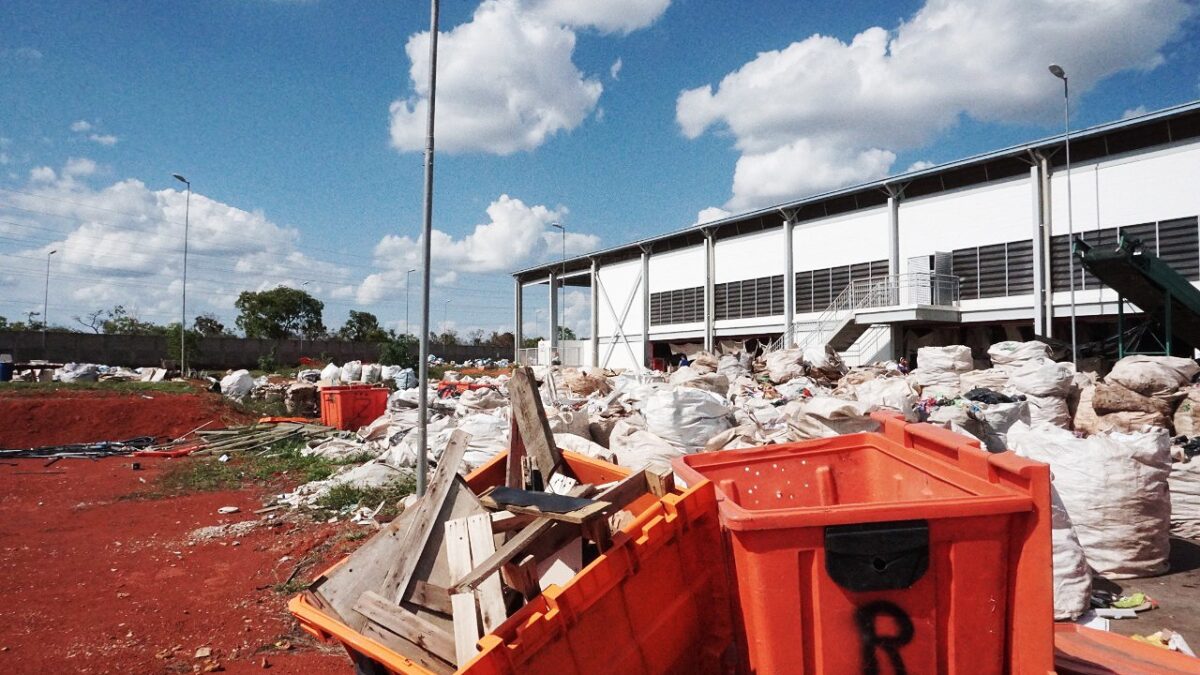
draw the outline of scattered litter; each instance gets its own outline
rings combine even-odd
[[[234,506],[224,506],[217,509],[217,513],[224,515],[234,514],[239,512],[241,508]]]

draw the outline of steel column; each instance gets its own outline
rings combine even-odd
[[[514,328],[513,332],[514,342],[514,355],[513,360],[515,364],[520,361],[523,338],[523,284],[519,278],[514,278],[515,284],[514,307]]]
[[[643,347],[642,358],[642,367],[649,370],[651,354],[650,335],[650,300],[649,267],[650,253],[649,248],[643,247],[641,256],[642,272],[643,319],[642,336]]]
[[[590,361],[592,367],[599,367],[599,323],[598,319],[599,311],[599,263],[594,257],[591,261],[591,301],[590,305],[591,317],[591,324],[590,328],[591,336],[591,356]]]
[[[713,234],[711,230],[705,232],[705,257],[706,261],[704,293],[704,349],[710,353],[714,352],[715,288],[714,284],[715,270],[715,246]]]
[[[556,272],[552,270],[548,276],[549,290],[549,314],[548,312],[550,331],[550,358],[552,362],[556,357],[559,349],[558,328],[559,323],[558,310],[558,276]]]
[[[783,222],[785,267],[784,280],[784,348],[795,348],[795,280],[793,244],[794,224],[793,217],[785,217]]]
[[[898,211],[899,205],[899,193],[889,188],[890,193],[887,201],[888,213],[889,273],[894,276],[900,274],[900,255]]]
[[[1032,193],[1032,236],[1033,270],[1033,292],[1034,296],[1033,311],[1033,327],[1035,335],[1046,335],[1045,329],[1046,317],[1044,297],[1046,285],[1044,260],[1046,253],[1043,245],[1042,202],[1040,172],[1039,166],[1035,165],[1030,167],[1030,182]]]

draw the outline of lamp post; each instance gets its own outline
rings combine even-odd
[[[560,230],[562,235],[562,243],[561,272],[559,276],[559,291],[557,301],[557,323],[561,324],[565,322],[564,317],[565,302],[563,296],[565,292],[565,284],[566,234],[565,225],[556,221],[551,223],[552,227]],[[561,337],[561,328],[557,325],[552,327],[553,335],[553,344],[558,347]]]
[[[1069,94],[1069,79],[1064,69],[1059,64],[1051,64],[1048,69],[1052,75],[1062,80],[1064,89],[1064,129],[1067,196],[1068,244],[1068,267],[1070,278],[1070,306],[1071,342],[1072,362],[1077,364],[1077,337],[1075,287],[1076,282],[1074,260],[1073,202],[1072,197],[1070,141]]]
[[[172,176],[187,186],[187,194],[185,204],[185,230],[183,256],[182,289],[181,314],[180,359],[181,376],[186,379],[186,293],[187,273],[188,241],[190,221],[190,197],[191,187],[190,182],[183,176],[177,173]]]
[[[300,332],[300,358],[303,358],[303,353],[305,338],[305,333],[302,329]],[[301,282],[301,288],[307,287],[311,282],[311,280]]]
[[[48,251],[47,258],[44,291],[44,299],[42,317],[42,327],[43,359],[47,358],[47,339],[48,317],[48,293],[50,270],[50,258],[58,251],[56,249]]]
[[[451,299],[447,299],[444,302],[443,320],[442,329],[444,333],[448,329],[448,307],[451,302]]]
[[[405,325],[405,335],[411,335],[409,316],[410,278],[411,273],[415,272],[416,268],[410,269],[406,272],[406,302]]]
[[[429,83],[424,174],[423,222],[422,229],[422,314],[419,356],[418,439],[416,475],[416,490],[418,496],[424,496],[427,488],[428,410],[429,306],[430,300],[431,250],[434,164],[434,146],[439,0],[431,0],[428,79]]]

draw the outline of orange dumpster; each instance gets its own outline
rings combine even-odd
[[[562,587],[553,586],[512,615],[491,634],[481,637],[479,654],[455,672],[476,675],[551,673],[558,675],[685,673],[697,675],[722,672],[722,660],[734,640],[725,566],[721,553],[715,491],[710,483],[702,481],[659,499],[647,494],[629,505],[636,518],[613,536],[613,545]],[[322,640],[341,642],[360,672],[430,675],[426,669],[325,613],[304,594],[290,600],[289,609],[305,630]],[[562,455],[581,482],[606,483],[629,474],[624,468],[565,451]],[[468,485],[477,492],[503,482],[506,451],[467,477]]]
[[[320,392],[321,420],[322,424],[342,430],[356,430],[374,421],[386,411],[389,390],[385,387],[347,385],[321,387]]]
[[[1048,466],[1006,454],[989,454],[972,440],[926,424],[908,424],[892,414],[877,414],[883,433],[863,433],[762,448],[690,455],[675,459],[676,472],[689,484],[706,478],[716,484],[722,524],[736,587],[740,668],[755,673],[853,673],[1042,674],[1053,672],[1052,577]]]

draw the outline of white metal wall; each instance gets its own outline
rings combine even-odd
[[[877,207],[849,214],[798,223],[794,229],[793,240],[794,271],[812,270],[853,264],[867,261],[888,259],[888,215],[886,207]]]

